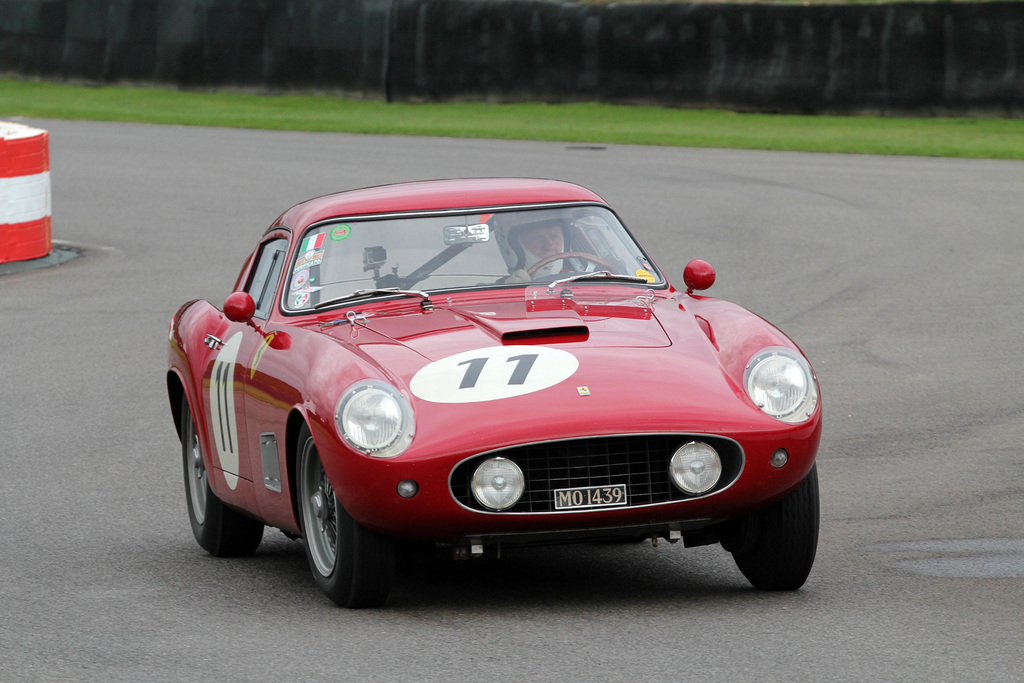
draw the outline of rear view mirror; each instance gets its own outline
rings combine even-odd
[[[490,236],[489,227],[485,224],[475,224],[477,225],[459,226],[448,226],[444,227],[444,244],[450,245],[485,242],[489,241]]]

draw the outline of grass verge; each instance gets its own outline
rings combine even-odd
[[[473,102],[417,104],[368,101],[313,95],[258,95],[229,92],[201,93],[152,88],[87,87],[17,80],[0,80],[0,118],[21,117],[349,133],[556,141],[573,143],[650,145],[1024,160],[1024,120],[983,118],[926,118],[805,116],[737,113],[718,110],[692,110],[590,103],[568,104],[519,103],[503,104]]]

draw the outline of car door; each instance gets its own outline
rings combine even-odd
[[[262,518],[276,525],[287,525],[291,512],[290,499],[282,493],[288,490],[285,485],[286,469],[284,465],[288,399],[274,400],[284,389],[285,384],[280,376],[289,336],[279,325],[270,325],[269,321],[278,304],[283,283],[288,242],[284,231],[268,236],[258,250],[245,290],[254,298],[255,310],[249,329],[253,340],[252,346],[247,346],[243,373],[239,380],[244,387],[245,440],[248,445],[248,470],[252,476],[254,494]]]
[[[253,450],[259,453],[259,442],[249,438],[245,396],[253,357],[265,340],[257,325],[246,322],[231,322],[224,318],[228,326],[208,342],[216,348],[205,372],[204,385],[209,388],[207,401],[210,432],[219,465],[224,474],[224,482],[232,492],[238,488],[241,479],[251,483],[254,479]],[[285,257],[287,239],[278,238],[265,241],[258,248],[245,290],[252,295],[257,306],[257,315],[265,316],[272,304]]]

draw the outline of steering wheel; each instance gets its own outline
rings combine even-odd
[[[567,258],[580,258],[592,263],[602,266],[614,272],[617,269],[613,265],[596,255],[591,253],[571,251],[566,252],[562,252],[545,257],[526,269],[530,277],[534,276],[535,272],[541,268],[556,260]]]

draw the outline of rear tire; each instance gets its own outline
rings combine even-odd
[[[815,559],[819,527],[819,492],[817,472],[815,464],[808,475],[790,495],[765,509],[750,515],[731,525],[730,535],[723,545],[730,550],[739,569],[755,588],[771,591],[796,590],[805,583]]]
[[[347,513],[338,500],[324,470],[308,427],[304,427],[300,435],[297,474],[297,503],[308,563],[317,585],[336,604],[349,608],[378,607],[384,603],[390,591],[396,567],[396,545],[393,539],[364,528]]]
[[[202,453],[194,421],[186,398],[182,398],[182,434],[181,435],[185,490],[189,517],[193,533],[200,546],[212,555],[219,557],[253,556],[261,542],[264,529],[264,524],[226,507],[209,487],[206,465]]]

